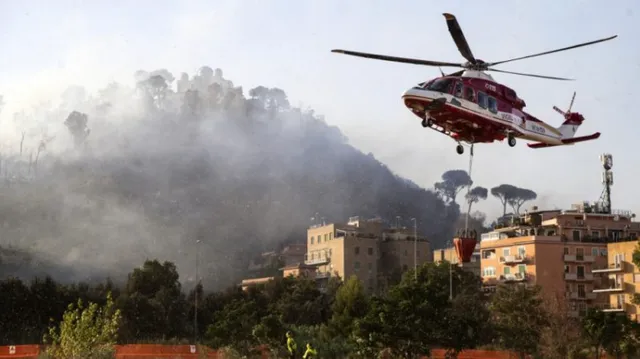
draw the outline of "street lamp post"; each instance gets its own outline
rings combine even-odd
[[[414,279],[418,280],[417,279],[417,221],[415,217],[413,218],[412,218],[414,225]]]
[[[194,345],[197,345],[198,339],[198,295],[199,275],[198,271],[199,259],[199,250],[198,245],[201,241],[196,239],[196,246],[195,269],[195,280],[194,303]]]

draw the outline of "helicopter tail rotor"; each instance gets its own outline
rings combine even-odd
[[[567,117],[567,115],[571,113],[571,110],[575,100],[576,94],[576,92],[574,91],[570,104],[567,110],[568,111],[563,111],[556,106],[553,106],[553,109],[565,117]]]

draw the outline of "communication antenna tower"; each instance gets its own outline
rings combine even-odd
[[[611,188],[613,185],[613,174],[612,170],[613,162],[611,154],[600,154],[600,160],[603,167],[602,178],[602,182],[604,186],[603,191],[600,198],[600,202],[602,207],[602,212],[607,214],[611,214]]]

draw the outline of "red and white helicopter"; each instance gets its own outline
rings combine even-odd
[[[508,138],[508,144],[513,148],[516,144],[516,138],[538,142],[527,144],[532,148],[538,148],[572,144],[599,138],[599,132],[587,136],[573,137],[584,120],[583,115],[571,111],[571,105],[566,113],[554,106],[555,110],[564,116],[565,121],[560,127],[556,128],[523,111],[526,102],[518,97],[514,90],[495,81],[486,71],[491,71],[556,80],[571,80],[571,79],[507,71],[490,68],[491,66],[576,48],[614,39],[617,35],[602,39],[559,49],[507,60],[489,63],[474,57],[455,16],[444,13],[449,31],[461,54],[469,62],[457,63],[414,59],[343,50],[332,50],[332,52],[380,60],[430,66],[463,68],[463,70],[447,75],[441,72],[442,76],[420,84],[406,91],[402,96],[405,104],[414,114],[422,119],[422,126],[436,130],[449,136],[458,142],[457,153],[461,154],[465,151],[461,143],[490,143]]]

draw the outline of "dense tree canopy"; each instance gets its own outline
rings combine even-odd
[[[514,186],[509,184],[502,184],[491,189],[491,194],[500,200],[503,206],[503,216],[506,215],[507,205],[511,206],[514,214],[519,214],[521,208],[524,203],[533,200],[537,199],[537,193],[531,190]]]
[[[551,358],[550,350],[570,356],[603,351],[621,355],[635,353],[640,346],[638,326],[626,317],[600,312],[589,312],[582,321],[570,317],[565,307],[544,305],[538,286],[502,285],[489,299],[480,287],[480,277],[444,262],[439,264],[427,263],[413,271],[405,272],[401,282],[386,292],[373,295],[366,294],[361,282],[353,277],[344,282],[334,278],[321,290],[313,279],[282,277],[245,291],[235,286],[222,291],[212,292],[199,287],[197,338],[199,342],[215,348],[230,348],[239,353],[250,354],[258,345],[268,345],[277,357],[283,357],[285,332],[292,331],[300,348],[309,341],[325,358],[372,358],[385,350],[408,359],[427,354],[435,348],[446,349],[452,359],[463,349],[491,346]],[[180,289],[174,263],[149,260],[129,273],[127,282],[119,286],[108,281],[99,285],[76,284],[64,285],[49,278],[35,280],[28,284],[16,279],[1,280],[0,345],[47,342],[55,344],[49,352],[55,358],[68,358],[74,354],[108,352],[112,343],[194,343],[194,290],[184,294]],[[89,346],[87,337],[96,338]]]

